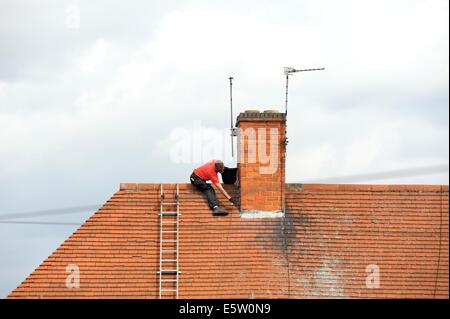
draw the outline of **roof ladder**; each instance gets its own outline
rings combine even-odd
[[[179,218],[181,215],[179,208],[179,185],[176,183],[176,188],[174,193],[164,191],[163,184],[160,184],[160,211],[159,215],[160,225],[160,247],[159,270],[159,299],[174,298],[178,299],[179,291],[179,275],[181,272],[179,269]]]

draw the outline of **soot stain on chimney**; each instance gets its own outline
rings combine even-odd
[[[282,240],[282,249],[284,257],[288,259],[289,250],[296,241],[296,237],[297,231],[294,225],[294,219],[292,214],[288,211],[286,211],[284,217],[280,219],[279,227],[277,227],[277,237]]]
[[[305,215],[301,213],[300,213],[298,217],[297,216],[298,225],[304,227],[308,227],[306,226],[310,225],[310,221],[308,217]]]
[[[291,285],[291,268],[290,255],[290,251],[294,246],[297,239],[297,232],[294,221],[293,215],[286,207],[284,217],[280,221],[280,226],[278,232],[279,237],[282,239],[282,254],[287,266],[287,292],[288,298],[290,297]]]
[[[267,232],[261,232],[257,234],[255,240],[263,245],[263,249],[269,252],[273,251],[273,249],[277,249],[279,252],[279,258],[273,260],[273,265],[284,269],[287,273],[287,285],[286,290],[288,297],[290,296],[291,270],[290,254],[292,249],[296,248],[298,250],[299,244],[298,246],[297,230],[296,225],[298,222],[294,216],[295,213],[287,209],[286,209],[283,217],[281,218],[266,220],[268,228]]]

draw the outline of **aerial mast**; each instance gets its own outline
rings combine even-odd
[[[304,69],[302,69],[298,70],[291,67],[285,67],[284,69],[284,73],[286,77],[286,82],[285,101],[285,113],[287,116],[288,97],[288,88],[289,76],[294,73],[299,72],[316,71],[325,70],[325,68]]]
[[[233,108],[232,89],[232,82],[234,78],[230,76],[229,78],[230,88],[230,131],[231,145],[231,149],[232,157],[234,157],[234,146],[233,137],[236,136],[237,136],[236,131],[235,127],[234,129],[233,118]]]

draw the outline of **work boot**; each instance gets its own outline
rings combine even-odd
[[[223,216],[228,214],[228,212],[219,208],[217,205],[215,208],[214,206],[213,213],[215,215],[219,215]]]

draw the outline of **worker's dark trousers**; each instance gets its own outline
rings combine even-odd
[[[198,189],[205,195],[208,201],[210,208],[212,209],[216,206],[218,206],[218,201],[217,201],[215,192],[211,185],[193,173],[192,173],[190,177],[191,184],[195,186]]]

